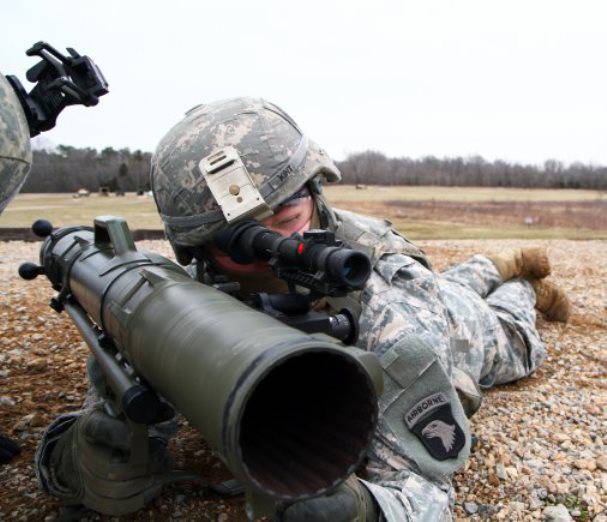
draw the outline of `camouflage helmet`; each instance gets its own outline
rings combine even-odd
[[[282,202],[297,192],[307,182],[320,175],[330,182],[339,180],[341,176],[337,168],[325,152],[305,136],[294,121],[279,107],[262,99],[246,98],[233,98],[195,107],[186,114],[185,118],[171,129],[160,142],[152,159],[151,184],[158,210],[164,222],[166,234],[173,247],[194,247],[204,244],[229,223],[246,218],[264,219]]]
[[[0,73],[0,213],[22,186],[29,172],[32,159],[29,128],[25,115],[18,99],[13,89],[4,76]]]

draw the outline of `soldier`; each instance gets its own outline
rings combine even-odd
[[[330,208],[322,193],[322,181],[337,182],[341,175],[327,154],[303,134],[295,122],[279,107],[260,99],[238,98],[196,107],[161,140],[152,162],[152,187],[168,238],[180,263],[191,264],[193,276],[206,281],[221,273],[240,283],[242,298],[255,291],[281,290],[282,285],[262,262],[239,266],[213,246],[213,237],[235,219],[251,216],[284,235],[316,228],[330,229],[345,243],[370,255],[374,270],[363,290],[339,299],[329,298],[318,305],[338,312],[345,304],[357,313],[361,332],[356,346],[377,353],[384,370],[385,391],[380,399],[380,420],[364,466],[331,495],[293,504],[284,511],[284,520],[358,520],[450,520],[454,497],[450,476],[462,466],[471,449],[468,419],[481,405],[481,389],[516,380],[531,374],[544,359],[546,350],[535,327],[535,307],[550,320],[567,321],[570,306],[564,293],[544,278],[550,273],[549,259],[541,249],[517,249],[491,258],[479,255],[441,274],[434,272],[425,254],[384,221]],[[119,429],[97,411],[51,426],[39,451],[39,468],[44,487],[52,493],[72,487],[71,502],[78,501],[78,475],[82,470],[76,458],[80,444],[108,443],[108,434]],[[89,441],[73,436],[75,427],[84,424]],[[218,158],[230,158],[219,166]]]
[[[94,70],[86,79],[88,83],[87,88],[96,93],[84,101],[80,96],[72,94],[65,95],[57,101],[56,95],[67,87],[72,79],[78,83],[83,71],[74,75],[69,67],[70,62],[53,48],[44,42],[39,42],[26,52],[41,57],[42,61],[28,72],[37,71],[31,78],[40,84],[30,93],[26,93],[18,79],[13,76],[6,77],[0,73],[0,214],[18,192],[26,180],[30,170],[32,159],[30,138],[54,127],[56,118],[65,106],[76,103],[96,104],[96,97],[107,93],[107,85],[100,72],[88,57],[84,57],[81,62],[85,61],[84,72],[90,72],[87,68],[89,63]],[[0,464],[8,462],[20,452],[19,446],[13,441],[0,434]],[[62,74],[64,87],[53,86],[49,88],[47,84]],[[56,62],[58,57],[63,58],[68,64],[67,69]],[[73,50],[69,55],[74,59],[82,58]],[[101,89],[94,80],[102,82]],[[51,73],[50,69],[57,69],[56,74]],[[54,97],[53,101],[49,102],[48,98]]]

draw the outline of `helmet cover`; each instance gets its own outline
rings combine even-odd
[[[247,217],[261,219],[270,214],[280,203],[294,194],[308,181],[320,175],[330,182],[340,180],[340,173],[325,151],[304,136],[298,126],[282,109],[262,99],[246,98],[235,98],[195,107],[188,112],[183,120],[173,127],[160,142],[152,160],[151,184],[157,206],[164,223],[166,233],[173,246],[198,246],[207,242],[230,222]]]

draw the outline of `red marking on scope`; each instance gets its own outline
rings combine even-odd
[[[297,248],[297,252],[298,254],[302,254],[304,250],[304,243],[300,243]]]

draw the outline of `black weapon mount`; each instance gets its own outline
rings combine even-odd
[[[97,65],[87,56],[82,56],[72,48],[67,48],[68,56],[62,54],[46,42],[40,41],[26,51],[27,56],[39,56],[42,60],[29,69],[26,74],[27,80],[37,85],[28,93],[16,76],[10,75],[5,76],[13,88],[24,110],[30,130],[30,137],[34,137],[41,132],[49,130],[55,126],[57,117],[66,106],[77,105],[93,106],[97,104],[100,96],[108,93],[108,84]]]

